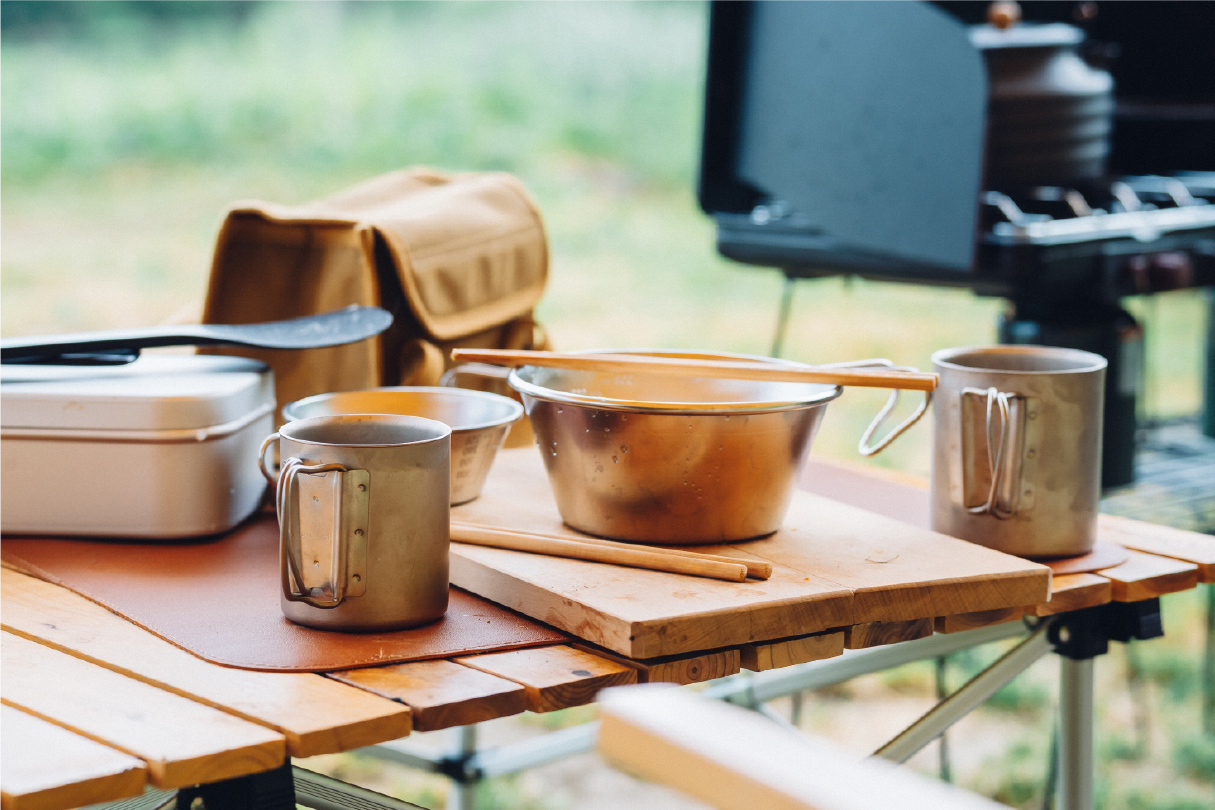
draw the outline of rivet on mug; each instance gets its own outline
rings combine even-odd
[[[1036,457],[1037,453],[1035,448],[1030,448],[1026,453],[1026,457],[1031,459]]]

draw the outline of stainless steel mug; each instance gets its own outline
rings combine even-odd
[[[351,631],[386,631],[421,625],[438,619],[446,612],[449,586],[448,558],[449,540],[450,428],[443,423],[418,417],[393,415],[342,415],[310,418],[287,423],[263,442],[259,463],[266,477],[276,482],[280,540],[281,604],[284,615],[293,622],[321,629]],[[282,462],[278,471],[271,469],[268,453],[275,444]]]
[[[1100,482],[1104,379],[1107,361],[1099,355],[1072,349],[1032,346],[991,346],[939,350],[931,358],[941,380],[934,396],[935,433],[932,472],[932,529],[1018,556],[1034,558],[1068,557],[1086,553],[1093,548]]]

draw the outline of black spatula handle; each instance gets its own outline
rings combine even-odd
[[[0,340],[0,361],[6,363],[63,362],[74,354],[87,362],[89,357],[108,356],[116,359],[126,355],[133,357],[143,348],[190,345],[233,345],[272,349],[301,349],[337,346],[373,337],[388,328],[394,318],[390,313],[378,307],[353,306],[344,309],[287,320],[250,324],[190,324],[127,330],[118,330],[17,338]]]

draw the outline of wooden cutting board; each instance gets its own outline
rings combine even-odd
[[[460,544],[452,545],[451,583],[611,650],[635,658],[649,658],[800,635],[863,622],[906,620],[1036,604],[1049,598],[1050,570],[1043,566],[819,496],[797,492],[782,530],[764,539],[691,549],[767,559],[775,565],[771,580],[734,583]],[[480,498],[452,510],[452,520],[579,537],[561,522],[539,454],[531,447],[501,451]]]

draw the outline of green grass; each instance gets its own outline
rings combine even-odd
[[[96,172],[122,161],[227,165],[270,164],[293,173],[351,174],[380,172],[403,165],[432,164],[464,169],[535,171],[553,154],[570,153],[623,163],[648,181],[683,186],[692,176],[694,152],[685,136],[697,127],[704,9],[694,4],[644,4],[622,10],[620,4],[482,3],[268,3],[255,5],[243,26],[204,18],[187,27],[155,28],[145,20],[126,29],[114,24],[112,9],[83,7],[80,15],[93,21],[84,40],[7,38],[3,56],[3,180],[31,183],[55,171]]]

